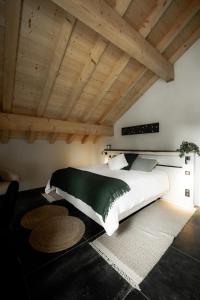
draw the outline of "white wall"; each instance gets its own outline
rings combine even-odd
[[[185,140],[193,142],[200,146],[200,39],[179,59],[175,65],[175,80],[169,83],[159,80],[140,98],[138,102],[129,109],[115,125],[115,135],[110,141],[112,148],[135,149],[143,149],[176,150],[184,139]],[[124,136],[121,136],[121,128],[123,127],[143,124],[153,122],[160,122],[160,133]],[[198,174],[195,179],[197,184],[200,185],[200,177]],[[199,172],[200,169],[200,163],[198,159],[196,167]],[[200,202],[200,191],[199,190],[197,196]]]
[[[69,144],[63,141],[58,141],[54,144],[50,144],[46,141],[37,141],[33,144],[29,144],[23,140],[12,140],[7,144],[0,144],[0,166],[14,170],[19,174],[21,178],[20,189],[23,190],[45,186],[52,172],[57,169],[69,166],[79,167],[87,165],[98,164],[102,159],[101,151],[104,147],[103,140],[96,144],[89,143],[83,144],[76,142]]]

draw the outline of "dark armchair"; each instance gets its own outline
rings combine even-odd
[[[8,227],[11,223],[12,218],[14,214],[14,210],[18,191],[19,189],[19,176],[11,170],[0,168],[0,222],[1,226],[4,225]]]

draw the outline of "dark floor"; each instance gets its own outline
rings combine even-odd
[[[86,226],[86,231],[81,241],[73,247],[64,251],[52,254],[46,254],[38,252],[32,249],[28,242],[30,231],[20,227],[20,220],[24,213],[31,209],[42,205],[49,204],[46,199],[42,197],[43,188],[30,191],[21,192],[17,201],[14,226],[14,248],[18,258],[18,262],[20,266],[20,274],[14,272],[14,264],[10,258],[10,250],[1,254],[3,264],[7,265],[8,274],[6,275],[10,280],[10,289],[6,289],[8,296],[1,299],[10,299],[9,294],[12,289],[18,289],[20,294],[20,285],[22,286],[22,290],[26,290],[28,295],[26,299],[70,300],[87,299],[103,300],[106,299],[132,300],[136,299],[141,300],[200,300],[200,211],[197,211],[189,221],[158,263],[141,284],[141,292],[134,289],[109,265],[94,251],[88,243],[99,236],[104,233],[103,228],[94,222],[64,200],[57,201],[52,204],[68,206],[69,214],[81,218],[84,222]]]

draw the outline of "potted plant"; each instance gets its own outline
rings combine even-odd
[[[181,144],[179,149],[176,150],[181,153],[179,155],[180,157],[184,157],[186,153],[187,154],[191,152],[195,153],[200,156],[200,152],[199,148],[195,143],[191,143],[186,141],[183,141],[182,144]],[[187,163],[187,160],[191,159],[189,158],[191,157],[187,156],[185,158],[185,163]]]

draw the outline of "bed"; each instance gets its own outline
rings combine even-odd
[[[130,186],[130,191],[126,192],[121,196],[116,199],[108,213],[108,214],[105,220],[103,220],[102,216],[95,212],[94,209],[81,200],[73,196],[59,188],[54,186],[51,186],[49,181],[46,186],[45,191],[47,194],[55,190],[57,194],[61,196],[85,214],[103,227],[108,235],[110,236],[118,229],[119,225],[119,221],[125,218],[134,212],[145,206],[155,200],[161,197],[168,192],[169,188],[169,182],[168,175],[163,170],[159,170],[157,167],[152,170],[152,172],[144,172],[132,170],[110,170],[107,164],[103,164],[99,165],[85,168],[81,168],[80,170],[89,172],[113,178],[121,179]]]

